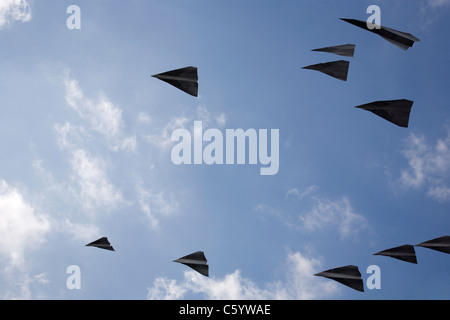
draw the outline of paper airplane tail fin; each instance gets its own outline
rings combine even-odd
[[[207,260],[204,254],[204,252],[200,251],[198,251],[191,254],[185,256],[181,258],[175,260],[172,262],[176,262],[181,263],[187,266],[188,266],[201,274],[208,277],[209,275],[209,268],[207,264]]]
[[[203,275],[207,277],[209,277],[209,269],[208,265],[204,265],[190,264],[185,264],[187,265],[196,271]]]

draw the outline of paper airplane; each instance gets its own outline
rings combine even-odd
[[[414,102],[409,100],[403,99],[398,100],[377,101],[355,107],[369,111],[401,127],[408,127],[409,123],[411,108]]]
[[[189,66],[184,68],[174,70],[158,74],[152,76],[168,83],[189,94],[193,96],[197,97],[198,93],[198,72],[196,67]]]
[[[177,259],[172,262],[176,262],[184,264],[188,266],[203,275],[208,277],[209,275],[209,268],[207,264],[207,260],[205,257],[204,253],[201,251],[197,251],[197,252],[190,254],[178,259]]]
[[[373,29],[368,29],[367,22],[354,19],[348,19],[340,18],[344,21],[376,34],[377,34],[398,47],[405,50],[413,46],[414,42],[420,41],[421,40],[412,35],[404,32],[382,26],[376,25],[375,24]]]
[[[86,245],[87,246],[91,246],[107,250],[114,251],[115,251],[111,245],[106,237],[103,237]]]
[[[419,246],[442,252],[449,254],[450,254],[450,236],[445,236],[437,238],[415,245]]]
[[[353,57],[354,55],[355,45],[353,44],[346,44],[344,45],[332,46],[321,48],[311,50],[314,51],[331,53],[343,56],[349,57]]]
[[[349,61],[341,60],[337,61],[334,61],[325,63],[321,63],[308,66],[301,68],[303,69],[307,69],[319,71],[340,80],[346,81],[347,79],[348,72],[349,66]]]
[[[387,256],[397,259],[412,263],[417,264],[416,254],[415,253],[414,246],[410,245],[403,245],[396,247],[392,248],[375,253],[374,255],[378,255]]]
[[[358,291],[364,292],[363,280],[362,279],[361,274],[357,266],[351,265],[341,267],[328,270],[315,274],[315,276],[319,276],[328,278],[334,280],[351,288]]]

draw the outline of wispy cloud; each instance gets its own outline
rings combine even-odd
[[[170,147],[173,143],[171,139],[172,132],[176,129],[181,128],[185,128],[186,124],[191,120],[184,116],[180,116],[170,120],[164,127],[160,128],[158,133],[154,134],[147,134],[143,135],[147,142],[161,149],[166,149]]]
[[[140,183],[136,188],[137,196],[140,208],[146,215],[150,222],[151,229],[159,229],[159,221],[161,217],[168,216],[178,210],[178,203],[172,195],[169,200],[164,192],[155,192],[151,190],[145,190]]]
[[[434,7],[439,7],[447,5],[450,5],[450,0],[427,0],[428,4]]]
[[[3,263],[0,272],[3,280],[2,283],[1,299],[30,299],[32,296],[31,286],[38,284],[44,284],[48,283],[47,273],[32,274],[32,261],[28,256],[38,250],[46,243],[48,237],[54,228],[49,216],[41,211],[28,199],[26,194],[18,188],[12,186],[3,180],[0,180],[0,258]]]
[[[181,283],[175,280],[162,277],[156,279],[153,284],[153,287],[149,288],[147,298],[151,300],[163,300],[184,299],[187,294],[201,294],[205,299],[216,300],[274,300],[278,299],[287,300],[297,299],[309,300],[329,297],[338,292],[336,284],[322,280],[313,276],[321,267],[321,260],[307,257],[298,251],[293,253],[288,253],[284,268],[284,279],[271,282],[264,285],[264,287],[260,287],[252,280],[243,276],[240,270],[236,270],[220,279],[204,277],[193,271],[188,271],[184,273],[184,279]]]
[[[400,182],[403,187],[416,189],[423,188],[427,189],[427,195],[437,200],[442,202],[450,200],[450,190],[447,184],[450,171],[450,131],[448,131],[446,137],[437,139],[435,143],[428,143],[424,135],[420,135],[410,134],[407,140],[407,146],[402,153],[408,161],[409,168],[401,171]]]
[[[364,216],[356,212],[352,206],[348,197],[344,196],[340,198],[332,200],[325,197],[314,195],[313,193],[320,189],[316,186],[311,186],[300,192],[297,188],[290,189],[286,194],[286,198],[292,197],[296,200],[304,202],[303,208],[309,203],[309,208],[300,213],[291,213],[292,210],[286,209],[277,209],[262,203],[256,206],[255,210],[262,213],[269,214],[281,221],[289,227],[297,230],[308,231],[312,232],[332,227],[337,230],[342,238],[356,236],[364,230],[369,229],[369,224]]]
[[[93,225],[74,222],[70,220],[70,219],[66,217],[57,223],[58,230],[67,234],[71,234],[74,239],[86,242],[91,240],[99,234],[99,228]]]
[[[67,192],[71,192],[74,197],[85,211],[92,212],[99,209],[110,210],[115,208],[124,201],[121,191],[116,188],[110,180],[107,173],[108,163],[99,156],[95,156],[84,146],[85,142],[84,140],[85,134],[83,128],[79,128],[68,123],[64,125],[56,125],[55,129],[57,133],[57,142],[60,149],[69,153],[68,159],[71,170],[70,179],[64,183]]]
[[[36,249],[45,242],[45,236],[49,233],[51,225],[48,217],[40,212],[29,203],[27,201],[22,193],[18,189],[11,186],[4,180],[0,180],[0,253],[7,258],[9,262],[9,266],[16,268],[24,265],[27,251]]]
[[[131,136],[132,141],[128,139],[122,119],[121,110],[114,106],[113,102],[101,94],[97,100],[85,96],[76,80],[70,78],[66,70],[63,79],[66,101],[68,105],[76,111],[84,121],[81,126],[68,123],[55,125],[55,130],[57,137],[57,146],[68,154],[68,162],[71,170],[70,175],[64,182],[57,184],[48,172],[42,176],[58,189],[62,188],[71,194],[71,201],[76,200],[76,204],[86,212],[112,211],[120,205],[128,205],[137,204],[139,209],[143,212],[150,222],[150,228],[155,230],[159,228],[160,219],[177,211],[178,204],[173,195],[164,191],[160,191],[154,186],[150,189],[145,189],[142,182],[137,178],[130,177],[131,184],[135,186],[134,192],[129,193],[126,200],[121,190],[112,182],[108,168],[118,163],[113,163],[119,150],[135,150],[135,136]],[[184,125],[187,119],[181,118],[176,118],[165,127],[160,134],[153,136],[147,136],[148,141],[154,144],[159,148],[165,148],[170,142],[171,129]],[[147,113],[140,112],[136,115],[138,123],[154,123]],[[103,155],[93,150],[92,145],[93,140],[97,149],[103,145],[107,146],[108,161],[104,160]],[[134,152],[127,155],[137,160],[140,153]],[[107,138],[99,141],[95,137],[96,132]],[[35,166],[41,173],[45,173],[39,163]],[[83,228],[90,227],[85,225],[79,225]],[[130,170],[129,165],[125,170]]]
[[[107,174],[108,163],[99,156],[89,151],[90,142],[97,132],[102,136],[109,150],[116,152],[121,150],[130,151],[136,151],[136,136],[125,134],[122,114],[122,110],[117,107],[101,92],[96,99],[89,97],[84,94],[77,80],[70,78],[69,71],[65,70],[63,78],[66,103],[87,123],[87,127],[77,126],[67,122],[63,125],[56,125],[55,129],[57,133],[57,142],[60,149],[69,152],[69,163],[72,171],[68,188],[75,196],[85,211],[94,211],[101,208],[108,210],[115,209],[124,199],[120,190],[114,186]]]
[[[124,126],[122,116],[122,110],[117,107],[102,93],[95,99],[85,96],[80,87],[78,81],[70,78],[67,74],[64,79],[64,84],[66,92],[66,102],[79,114],[81,118],[87,121],[92,129],[96,131],[105,137],[110,148],[115,151],[122,150],[127,150],[134,151],[136,148],[136,136],[132,135],[126,136],[123,131]]]
[[[26,0],[0,0],[0,30],[3,26],[7,25],[13,21],[18,21],[25,22],[31,20],[31,8],[29,2]]]
[[[196,109],[195,115],[180,115],[171,119],[167,124],[162,127],[155,129],[159,132],[155,133],[143,135],[147,142],[161,149],[166,149],[173,145],[173,141],[171,139],[172,132],[176,129],[183,128],[192,127],[195,120],[202,121],[203,128],[209,127],[215,125],[221,127],[225,126],[226,122],[226,117],[225,113],[221,113],[218,115],[211,115],[211,112],[203,105],[199,105]]]
[[[315,185],[305,188],[307,189],[303,191],[299,191],[297,188],[293,188],[287,191],[286,198],[290,196],[294,196],[298,198],[298,199],[302,199],[306,196],[318,190],[320,188],[317,186],[313,186]]]
[[[450,5],[450,0],[422,0],[418,3],[420,8],[418,12],[419,12],[418,21],[419,21],[418,25],[423,31],[427,29],[436,23],[443,18],[445,18],[445,11],[444,9]]]
[[[143,123],[151,123],[152,120],[151,119],[148,115],[148,114],[144,112],[140,112],[138,115],[138,122]]]
[[[85,139],[90,136],[88,132],[82,127],[78,127],[67,122],[63,125],[57,124],[54,128],[57,134],[57,144],[61,150],[68,150],[75,149],[81,147],[85,144]]]
[[[31,289],[39,284],[41,288],[51,282],[50,281],[46,272],[32,275],[26,272],[15,270],[9,270],[6,274],[8,284],[9,288],[2,287],[2,289],[7,289],[3,294],[2,299],[13,300],[26,300],[33,299],[34,295],[33,296],[34,290]],[[36,297],[41,298],[39,294]]]
[[[33,161],[32,165],[36,172],[42,180],[43,184],[39,189],[38,196],[34,195],[34,200],[39,202],[39,206],[45,207],[49,214],[52,218],[51,222],[53,230],[67,235],[72,235],[73,239],[84,241],[88,241],[98,235],[99,231],[98,227],[85,222],[74,222],[70,214],[73,207],[72,203],[80,203],[80,197],[77,193],[73,191],[74,187],[71,181],[58,182],[50,171],[44,167],[43,160],[38,159]],[[82,221],[84,218],[77,214],[76,218]]]
[[[77,149],[72,153],[72,157],[70,162],[73,172],[73,181],[78,185],[80,200],[83,206],[87,210],[96,209],[100,208],[113,209],[124,200],[121,192],[111,183],[105,170],[106,164],[101,158],[93,156],[83,149]]]
[[[301,223],[301,226],[307,230],[313,231],[320,230],[326,227],[333,226],[337,226],[341,237],[346,237],[359,234],[365,229],[369,227],[365,217],[355,212],[348,198],[344,196],[340,199],[336,200],[332,200],[316,197],[312,197],[315,203],[311,210],[300,214],[299,219]]]

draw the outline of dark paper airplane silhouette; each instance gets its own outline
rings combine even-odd
[[[106,237],[103,237],[86,245],[87,246],[91,246],[107,250],[114,251],[115,251],[111,245]]]
[[[351,265],[341,267],[328,270],[315,274],[315,276],[319,276],[328,278],[334,280],[355,290],[359,291],[364,292],[363,280],[362,279],[361,274],[357,266]]]
[[[415,246],[420,246],[445,253],[450,254],[450,236],[445,236],[437,238],[431,240],[420,243]]]
[[[374,254],[375,255],[379,255],[386,256],[412,263],[417,264],[417,260],[414,248],[414,246],[410,245],[403,245],[401,246],[400,246],[384,250]]]
[[[408,127],[409,123],[410,114],[413,101],[408,100],[404,99],[398,100],[377,101],[355,107],[369,111],[401,127]]]
[[[412,47],[414,43],[421,40],[410,34],[400,31],[382,26],[376,25],[374,29],[369,29],[366,22],[354,19],[348,19],[340,18],[344,21],[376,34],[377,34],[398,47],[404,50],[406,50],[411,47]]]
[[[321,48],[311,50],[314,51],[331,53],[343,56],[349,57],[353,57],[354,55],[355,45],[353,44],[346,44],[344,45],[332,46]]]
[[[178,259],[177,259],[172,262],[176,262],[184,264],[188,266],[203,275],[207,277],[209,276],[209,268],[207,264],[207,260],[205,257],[204,252],[200,251],[197,251],[197,252],[190,254]]]
[[[337,61],[334,61],[325,63],[321,63],[308,66],[301,68],[303,69],[307,69],[319,71],[333,77],[343,81],[347,80],[348,71],[349,67],[349,61],[341,60]]]
[[[189,94],[196,97],[198,96],[198,72],[196,67],[189,66],[184,68],[174,70],[158,74],[152,76],[168,83]]]

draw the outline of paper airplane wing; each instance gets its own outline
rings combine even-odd
[[[193,96],[198,97],[198,72],[196,67],[189,66],[191,67],[187,67],[166,72],[158,74],[151,76],[166,82],[187,93]]]
[[[114,251],[115,251],[111,245],[106,237],[103,237],[86,245],[87,246],[91,246],[107,250]]]
[[[390,249],[384,250],[374,254],[375,255],[389,256],[390,257],[404,261],[412,263],[417,264],[417,260],[414,248],[414,246],[410,245],[402,245],[404,246],[395,247]]]
[[[328,270],[315,274],[315,276],[319,276],[328,278],[334,280],[355,290],[359,291],[364,292],[363,280],[362,279],[361,274],[357,266],[349,265],[347,266],[341,267]]]
[[[329,62],[325,63],[321,63],[304,67],[301,69],[307,69],[319,71],[340,80],[346,81],[347,79],[348,72],[349,66],[349,61],[341,60],[337,61]]]
[[[208,277],[209,275],[209,268],[207,264],[207,261],[203,252],[202,251],[198,251],[196,252],[188,255],[178,259],[177,259],[172,262],[176,262],[181,263],[188,266],[203,275]]]
[[[450,254],[450,236],[445,236],[437,238],[415,245],[420,246],[445,253]]]
[[[369,111],[401,127],[408,127],[411,109],[413,101],[403,99],[399,100],[377,101],[355,107]]]
[[[326,47],[322,48],[314,49],[312,51],[324,52],[331,53],[343,56],[349,57],[353,57],[354,55],[355,45],[353,44],[345,44],[347,45],[342,45]]]
[[[369,29],[367,26],[367,22],[362,21],[354,19],[346,19],[342,18],[340,19],[354,25],[371,32],[377,34],[398,47],[405,50],[413,46],[414,42],[421,40],[408,33],[382,26],[377,26],[373,29]]]
[[[381,29],[378,29],[370,30],[376,33],[382,37],[386,40],[392,43],[402,49],[405,50],[413,46],[414,42],[419,41],[421,40],[408,33],[385,27],[381,27]]]

